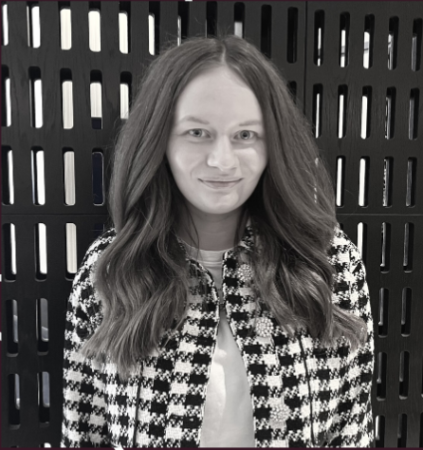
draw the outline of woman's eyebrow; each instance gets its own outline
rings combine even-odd
[[[209,125],[209,122],[203,120],[199,118],[192,116],[187,116],[183,118],[177,123],[183,123],[181,122],[187,121],[196,122],[202,124]],[[238,124],[238,126],[246,126],[258,124],[258,125],[262,125],[262,121],[260,120],[252,120],[244,122]]]

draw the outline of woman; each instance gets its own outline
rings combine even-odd
[[[337,225],[331,182],[322,162],[317,165],[318,151],[307,122],[290,97],[286,84],[276,68],[253,46],[235,35],[218,38],[190,38],[178,47],[170,47],[151,63],[117,142],[109,200],[112,225],[90,246],[74,279],[67,315],[64,368],[64,413],[61,445],[67,447],[101,446],[124,447],[336,447],[341,446],[364,447],[373,445],[373,423],[370,399],[374,360],[373,327],[365,269],[357,248]]]

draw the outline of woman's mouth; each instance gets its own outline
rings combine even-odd
[[[241,179],[228,181],[205,180],[200,179],[201,182],[207,186],[213,189],[231,188],[237,184],[241,181]]]

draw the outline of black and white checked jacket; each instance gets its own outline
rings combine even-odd
[[[333,289],[332,301],[352,313],[362,317],[367,325],[368,343],[353,352],[345,337],[340,338],[334,349],[319,349],[319,341],[300,329],[292,339],[278,324],[266,308],[260,309],[260,316],[268,316],[274,325],[270,336],[246,335],[252,326],[255,304],[251,286],[242,275],[239,267],[248,263],[248,256],[254,247],[252,230],[248,224],[239,245],[242,254],[237,259],[232,250],[224,254],[222,287],[229,324],[243,359],[250,387],[256,447],[374,447],[374,433],[371,403],[371,388],[374,365],[373,324],[365,269],[357,248],[341,229],[336,228],[328,256],[337,273]],[[213,352],[216,342],[219,317],[218,295],[211,274],[196,261],[187,259],[190,266],[191,282],[189,299],[190,307],[183,329],[172,333],[165,347],[165,336],[156,352],[138,364],[125,384],[119,381],[115,365],[107,361],[101,365],[92,359],[84,360],[79,351],[82,344],[95,330],[101,322],[101,305],[94,288],[92,278],[93,268],[99,255],[116,236],[114,228],[110,228],[91,244],[74,279],[66,316],[64,363],[64,396],[61,447],[199,447],[204,408]],[[289,413],[282,422],[275,419],[275,411],[283,404]],[[207,308],[203,307],[199,287],[202,282],[208,285],[206,297]],[[202,275],[199,283],[193,274]]]

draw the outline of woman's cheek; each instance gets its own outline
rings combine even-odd
[[[259,148],[255,148],[247,149],[242,153],[241,160],[241,164],[244,169],[253,174],[260,176],[267,164],[267,154],[263,148],[257,147]]]

